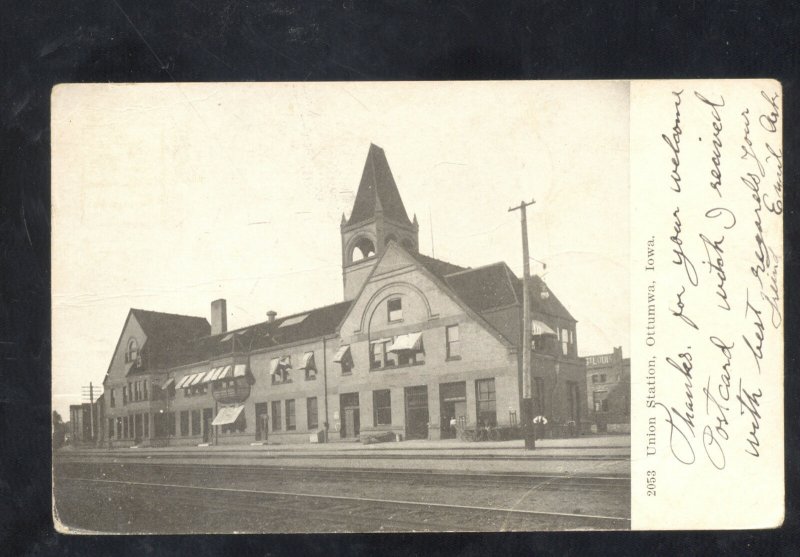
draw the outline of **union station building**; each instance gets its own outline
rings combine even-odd
[[[225,299],[211,302],[210,319],[130,309],[103,383],[101,441],[105,446],[332,442],[390,433],[396,439],[437,439],[455,437],[457,427],[503,427],[519,425],[521,404],[522,282],[503,261],[471,269],[420,254],[417,219],[409,219],[383,150],[371,144],[351,214],[341,222],[343,301],[282,317],[269,311],[267,321],[229,331]],[[590,429],[585,361],[578,357],[576,321],[538,276],[531,279],[533,414],[547,417],[549,435],[579,434]]]

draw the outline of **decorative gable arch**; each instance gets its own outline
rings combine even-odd
[[[366,305],[365,310],[362,314],[358,331],[365,332],[375,313],[389,298],[398,294],[405,295],[410,295],[415,297],[422,301],[428,320],[436,316],[432,312],[429,300],[419,288],[409,283],[396,281],[385,285],[379,289],[371,296]]]

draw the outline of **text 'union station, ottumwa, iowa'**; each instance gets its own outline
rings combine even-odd
[[[419,254],[418,221],[409,219],[382,148],[370,146],[352,213],[340,224],[344,301],[282,317],[270,312],[266,321],[236,330],[227,330],[226,300],[212,301],[210,319],[130,309],[104,381],[104,392],[98,408],[98,441],[106,446],[285,443],[381,437],[439,439],[455,436],[459,428],[509,428],[519,425],[521,404],[522,282],[503,261],[470,269]],[[536,275],[531,281],[533,414],[547,417],[546,435],[563,436],[589,431],[585,362],[578,357],[575,319]]]

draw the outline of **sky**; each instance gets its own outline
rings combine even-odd
[[[607,353],[619,345],[627,357],[630,343],[629,210],[629,99],[627,82],[489,82],[363,83],[114,84],[64,85],[54,88],[52,102],[53,407],[67,419],[69,405],[81,402],[81,386],[101,384],[130,307],[208,317],[211,300],[227,298],[229,329],[263,321],[269,309],[283,315],[342,301],[340,221],[351,210],[370,142],[384,149],[409,216],[418,215],[420,252],[472,268],[503,260],[522,277],[520,212],[507,212],[510,206],[536,199],[528,214],[532,272],[540,275],[578,321],[579,355]]]

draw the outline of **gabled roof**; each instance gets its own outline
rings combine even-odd
[[[415,252],[411,254],[414,258],[422,264],[427,270],[441,279],[450,274],[467,270],[468,268],[457,265],[438,259]]]
[[[456,292],[461,299],[477,312],[481,313],[493,309],[517,304],[519,300],[512,284],[517,280],[505,263],[496,263],[482,267],[449,274],[445,278],[446,283]]]
[[[575,321],[574,318],[540,277],[532,274],[530,283],[531,305],[532,310],[543,314],[562,318]],[[515,284],[515,290],[518,297],[521,301],[523,294],[523,280],[518,278]],[[549,296],[543,299],[540,294],[545,291],[549,293]]]
[[[131,373],[136,373],[148,369],[171,366],[185,351],[187,341],[210,334],[210,326],[206,318],[158,312],[132,308],[129,313],[136,318],[147,338],[143,348],[143,368],[131,368]]]
[[[334,334],[347,311],[354,302],[346,301],[275,319],[272,323],[267,321],[212,336],[206,335],[201,338],[196,338],[189,343],[189,348],[178,365],[193,363],[223,356],[234,351],[241,352],[281,346]]]
[[[383,149],[371,143],[368,153],[351,215],[347,222],[348,225],[368,220],[374,217],[376,212],[381,211],[385,217],[399,223],[413,225],[409,219]]]

